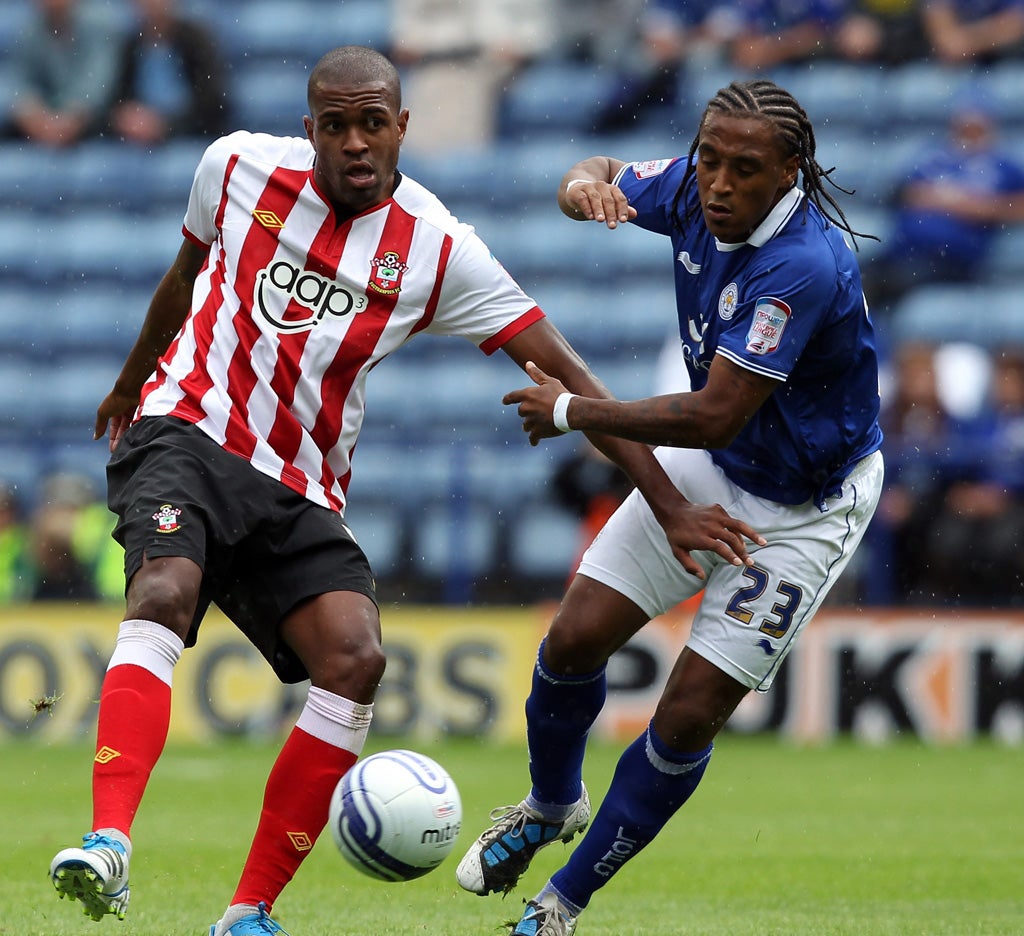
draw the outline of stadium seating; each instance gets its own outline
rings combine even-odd
[[[1019,297],[1019,285],[1024,278],[1024,226],[1016,226],[1003,229],[998,233],[991,252],[984,263],[983,277],[985,281],[1002,284],[1016,285]],[[1022,315],[1018,306],[1016,310],[1018,315]]]
[[[572,572],[572,564],[581,547],[581,521],[567,510],[543,498],[537,498],[525,504],[513,522],[509,540],[509,569],[516,576],[527,580],[551,578],[555,570],[562,569],[566,581]]]
[[[47,470],[77,465],[101,485],[107,447],[90,441],[94,415],[135,335],[155,285],[178,250],[188,188],[206,140],[180,140],[150,150],[97,139],[68,150],[51,150],[0,140],[0,304],[0,400],[0,480],[9,480],[29,502]],[[554,201],[559,181],[573,163],[596,152],[639,160],[685,154],[705,101],[737,75],[706,61],[681,77],[679,105],[642,118],[627,132],[598,137],[589,129],[613,79],[588,65],[554,57],[534,63],[511,83],[502,112],[502,139],[483,151],[429,157],[404,153],[402,170],[435,191],[486,243],[618,396],[633,399],[656,391],[658,357],[675,321],[670,249],[664,239],[635,228],[609,231],[562,217]],[[577,519],[550,501],[551,475],[574,443],[557,439],[531,449],[503,395],[527,380],[501,353],[488,359],[467,342],[422,336],[370,374],[366,425],[353,461],[348,517],[382,580],[429,583],[435,598],[462,602],[511,577],[561,586],[579,542]],[[885,238],[891,219],[891,196],[918,148],[945,131],[951,103],[968,88],[982,88],[1003,122],[1008,143],[1024,155],[1024,63],[1010,60],[982,73],[925,63],[884,70],[825,62],[772,74],[803,103],[816,125],[819,162],[856,196],[837,195],[853,227]],[[186,0],[216,26],[229,62],[236,127],[301,135],[308,67],[323,50],[347,41],[389,47],[389,4],[380,0]],[[1024,278],[1024,228],[1002,231],[982,284],[969,289],[929,288],[908,295],[890,322],[894,340],[914,338],[972,342],[986,349],[1003,342],[1024,343],[1024,319],[1018,297]],[[11,4],[0,19],[0,106],[10,85],[4,53],[16,42],[27,5]],[[879,244],[863,239],[860,260],[869,263]]]
[[[211,18],[220,26],[218,31],[228,56],[236,63],[247,59],[290,60],[289,68],[298,63],[308,63],[334,47],[347,44],[367,45],[384,50],[390,46],[390,3],[379,0],[289,0],[288,4],[275,0],[231,0],[209,6]]]
[[[302,119],[307,110],[305,106],[308,72],[301,64],[292,61],[255,59],[241,62],[235,68],[235,94],[233,102],[233,114],[238,127],[255,131],[292,136],[305,136]]]
[[[109,288],[81,285],[52,297],[45,310],[47,323],[45,343],[53,357],[63,356],[69,361],[82,356],[104,356],[123,359],[130,349],[137,335],[153,292],[152,287],[131,287],[126,284],[125,288]],[[43,310],[36,308],[36,316]]]
[[[950,342],[966,342],[988,349],[1006,345],[1024,346],[1024,314],[1022,310],[1020,285],[1002,286],[972,284],[964,286],[925,286],[908,293],[896,307],[892,324],[893,337],[898,341],[921,340],[935,343]]]
[[[502,116],[506,131],[512,139],[524,140],[539,132],[553,131],[565,136],[590,129],[597,109],[602,100],[606,100],[611,89],[611,76],[582,63],[544,60],[528,68],[512,80],[506,93]]]
[[[418,510],[412,530],[411,561],[414,575],[441,583],[440,597],[447,603],[464,604],[475,598],[474,583],[488,572],[494,572],[500,553],[499,513],[491,505],[462,498],[449,498],[426,503]]]
[[[405,513],[399,505],[388,499],[364,497],[354,497],[345,513],[345,519],[367,557],[376,576],[383,579],[402,576],[408,574],[408,546],[405,534],[406,526]]]

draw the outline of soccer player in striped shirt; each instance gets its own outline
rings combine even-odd
[[[419,332],[466,337],[488,354],[501,349],[521,366],[532,360],[582,396],[607,397],[607,392],[532,300],[512,280],[469,227],[455,219],[431,193],[396,168],[408,118],[394,65],[374,50],[346,46],[326,54],[310,73],[305,139],[236,132],[212,143],[199,163],[185,214],[181,249],[154,294],[138,339],[97,415],[96,437],[110,433],[109,503],[120,519],[114,535],[125,547],[127,608],[102,686],[93,772],[93,824],[81,847],[65,848],[54,857],[49,873],[59,894],[79,899],[93,920],[126,911],[132,822],[167,735],[173,669],[184,648],[194,644],[207,605],[214,600],[264,656],[282,682],[311,682],[304,708],[271,771],[255,836],[235,893],[210,936],[249,936],[282,931],[269,912],[326,824],[331,791],[361,753],[385,663],[373,579],[366,559],[343,520],[352,454],[363,417],[366,378],[372,367]],[[650,504],[677,556],[708,549],[737,564],[748,560],[744,542],[757,534],[717,505],[692,505],[673,486],[647,446],[594,435],[593,441],[625,470]]]

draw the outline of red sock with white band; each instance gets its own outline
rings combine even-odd
[[[183,643],[173,632],[154,622],[139,620],[122,621],[101,690],[95,755],[93,767],[93,829],[116,829],[128,836],[151,773],[163,750],[170,720],[172,671],[183,651]]]
[[[372,705],[363,705],[311,686],[305,706],[274,764],[267,782],[261,817],[232,904],[254,906],[264,901],[269,913],[276,899],[311,849],[327,822],[330,800],[337,783],[355,762],[363,747],[372,716]]]

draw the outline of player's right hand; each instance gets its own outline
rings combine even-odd
[[[98,408],[94,433],[94,440],[102,438],[108,431],[109,423],[109,448],[112,453],[131,423],[132,417],[138,405],[138,398],[125,395],[114,390],[105,397]]]
[[[619,187],[602,180],[574,182],[564,195],[565,203],[586,219],[605,223],[609,229],[614,229],[621,223],[626,223],[637,216],[637,210],[628,204],[627,197]]]

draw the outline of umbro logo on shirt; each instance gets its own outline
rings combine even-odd
[[[266,228],[272,230],[279,230],[284,227],[284,223],[272,210],[256,209],[251,213],[257,222]]]
[[[698,275],[701,271],[701,264],[694,263],[691,259],[689,254],[686,250],[679,252],[677,259],[683,265],[687,272],[693,275]]]

